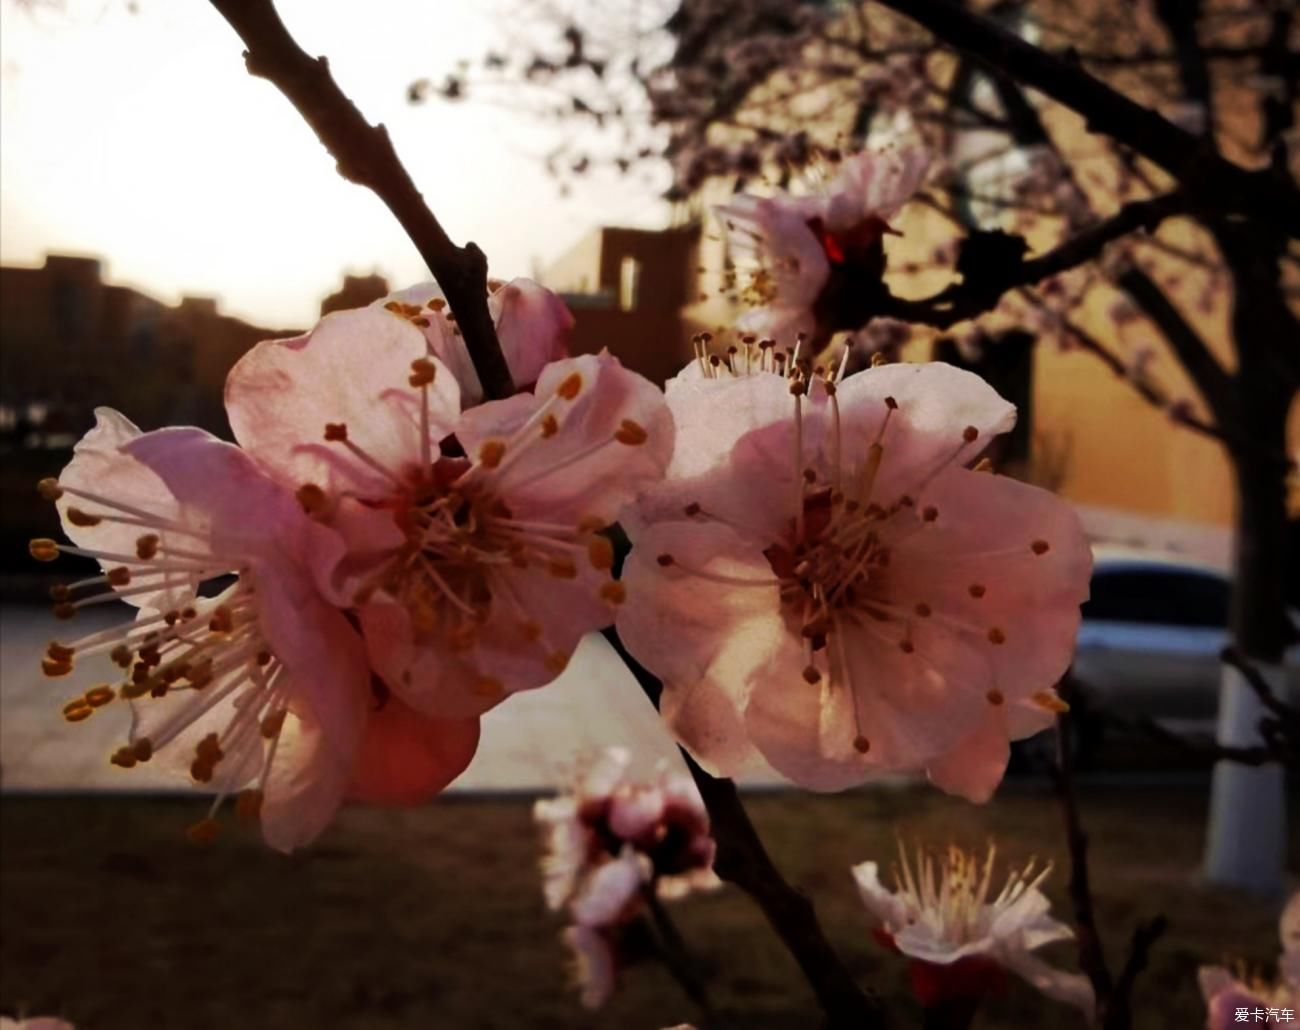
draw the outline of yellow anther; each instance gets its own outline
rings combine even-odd
[[[422,387],[434,383],[436,375],[436,366],[433,361],[428,358],[418,358],[411,363],[411,374],[407,380],[412,387]]]
[[[216,608],[210,617],[208,627],[212,632],[229,634],[234,630],[233,614],[227,606],[221,605]]]
[[[520,630],[526,641],[531,643],[537,641],[541,638],[543,631],[542,625],[534,620],[526,620],[520,624]]]
[[[504,286],[505,282],[502,280],[494,278],[489,278],[487,281],[487,289],[489,294],[494,294]]]
[[[996,688],[989,690],[986,694],[986,698],[991,705],[1000,706],[1005,702],[1005,698],[1002,692]]]
[[[278,709],[264,716],[260,724],[260,731],[263,738],[270,740],[278,736],[282,729],[287,713],[287,709]]]
[[[57,584],[49,588],[49,595],[51,599],[56,602],[64,602],[70,600],[73,592],[69,586],[62,584]]]
[[[490,677],[483,677],[476,682],[471,689],[474,695],[487,699],[495,699],[504,695],[504,688],[498,680]]]
[[[1036,555],[1040,556],[1048,552],[1050,548],[1048,541],[1041,539],[1036,539],[1031,544],[1031,551]]]
[[[565,579],[572,579],[577,577],[577,567],[572,561],[566,558],[558,558],[549,562],[547,567],[550,574],[556,578]]]
[[[120,695],[123,699],[130,700],[137,699],[152,691],[152,683],[146,678],[138,680],[123,684],[120,690]]]
[[[909,655],[915,651],[915,647],[912,641],[905,639],[899,642],[899,647],[902,652]]]
[[[219,743],[219,735],[215,732],[210,732],[198,742],[195,749],[196,755],[201,760],[215,762],[224,755]]]
[[[967,443],[973,442],[979,437],[979,432],[977,428],[973,426],[968,426],[964,428],[962,435],[963,440]]]
[[[327,507],[327,496],[322,488],[312,483],[308,483],[299,487],[295,492],[295,496],[303,511],[309,515],[321,513]]]
[[[870,741],[864,736],[860,734],[854,738],[853,745],[855,750],[862,754],[868,753],[870,749]]]
[[[934,522],[938,517],[938,509],[933,506],[926,506],[922,511],[922,519],[926,522]]]
[[[199,783],[205,783],[210,782],[214,774],[215,762],[202,758],[196,758],[191,762],[190,773],[193,780]]]
[[[91,707],[87,704],[84,697],[78,697],[68,702],[63,706],[62,713],[65,718],[71,722],[79,721],[89,716],[92,711]]]
[[[569,660],[569,656],[562,652],[557,651],[547,655],[544,660],[544,666],[549,673],[556,676],[560,675],[567,667]]]
[[[897,410],[899,404],[893,396],[885,396],[884,402],[888,410]]]
[[[77,610],[74,604],[68,602],[64,602],[55,605],[52,610],[55,617],[61,620],[68,620],[72,618],[76,615]]]
[[[76,526],[84,528],[92,527],[101,523],[102,519],[100,516],[88,513],[78,508],[71,507],[66,510],[65,514],[69,522]]]
[[[976,583],[977,584],[971,584],[968,588],[968,592],[971,597],[975,599],[979,599],[984,597],[986,593],[986,588],[984,585]]]
[[[31,557],[39,561],[46,562],[54,561],[59,556],[59,550],[57,542],[48,538],[39,538],[29,541],[29,553]]]
[[[871,367],[876,368],[884,365],[888,363],[888,360],[882,352],[875,352],[871,358]]]
[[[606,528],[607,524],[605,520],[597,516],[584,516],[578,523],[577,527],[579,532],[590,533],[594,533]]]
[[[665,568],[673,566],[675,563],[675,559],[671,553],[661,553],[656,557],[656,561],[659,566]]]
[[[559,385],[556,390],[556,394],[560,397],[566,400],[571,400],[577,397],[582,388],[583,382],[581,374],[575,371],[569,374]]]
[[[110,654],[110,658],[115,664],[124,669],[129,667],[132,661],[132,652],[125,644],[119,644],[113,648]]]
[[[986,457],[982,457],[973,468],[973,471],[983,473],[994,473],[994,467],[992,461]]]
[[[138,558],[145,561],[154,559],[158,552],[160,540],[158,534],[146,534],[139,537],[136,542],[136,553]]]
[[[558,432],[559,426],[558,420],[554,414],[549,413],[541,420],[541,437],[546,438],[553,436]]]
[[[611,580],[602,585],[599,592],[600,597],[607,602],[614,605],[622,604],[626,599],[626,589],[624,585],[621,581]]]
[[[137,761],[143,763],[149,761],[153,755],[153,746],[151,740],[146,737],[141,737],[134,742],[131,749],[134,757]]]
[[[326,423],[324,429],[323,437],[328,442],[345,442],[348,438],[348,433],[346,423]]]
[[[446,301],[442,298],[436,297],[431,299],[427,303],[428,307],[436,312],[440,312],[444,310],[446,306]]]
[[[991,627],[987,633],[987,638],[991,644],[998,645],[1005,643],[1006,639],[1005,633],[999,627]]]
[[[593,568],[604,571],[612,568],[614,563],[614,552],[613,545],[607,537],[594,534],[588,541],[587,546],[588,558]]]
[[[40,480],[37,485],[38,492],[42,499],[51,502],[59,500],[63,495],[63,491],[57,479],[52,477],[47,477]]]
[[[272,661],[273,657],[272,653],[266,650],[262,650],[257,653],[255,657],[256,664],[260,667],[264,667]]]
[[[138,763],[130,747],[121,747],[111,755],[109,760],[111,764],[126,769],[132,768]]]
[[[213,818],[209,817],[203,819],[186,829],[186,837],[192,843],[198,845],[209,845],[215,842],[220,834],[219,825]]]
[[[638,423],[629,419],[623,419],[618,429],[613,436],[617,442],[630,446],[638,446],[644,444],[648,439],[648,432]]]
[[[702,511],[702,506],[697,502],[692,502],[683,508],[683,513],[688,517],[692,518],[698,516]]]
[[[1033,695],[1032,700],[1039,707],[1047,711],[1058,714],[1067,713],[1071,708],[1054,690],[1044,690]]]
[[[106,580],[110,585],[119,587],[129,585],[131,578],[131,572],[129,568],[125,566],[119,566],[108,571],[106,575]]]
[[[64,645],[52,640],[47,646],[47,656],[51,659],[58,661],[71,661],[75,654],[75,648],[70,646]]]
[[[116,692],[112,687],[105,684],[94,687],[86,692],[83,699],[93,708],[97,708],[111,702],[116,696]]]
[[[499,466],[506,453],[506,441],[498,439],[491,439],[486,441],[480,446],[478,455],[480,463],[491,470]]]
[[[263,802],[263,795],[261,791],[256,789],[247,789],[238,794],[235,805],[235,812],[238,819],[246,823],[256,822],[259,818]]]
[[[810,664],[803,669],[802,676],[805,681],[810,684],[817,684],[821,679],[821,673],[815,666]]]

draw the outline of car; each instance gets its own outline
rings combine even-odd
[[[1213,736],[1217,720],[1222,666],[1219,654],[1229,642],[1228,624],[1231,577],[1224,570],[1180,556],[1108,547],[1095,547],[1090,599],[1084,604],[1072,675],[1081,693],[1085,724],[1078,742],[1087,752],[1094,752],[1107,726],[1106,712],[1127,720],[1152,720],[1167,732]],[[1285,656],[1285,690],[1291,697],[1300,692],[1300,647],[1292,647]]]

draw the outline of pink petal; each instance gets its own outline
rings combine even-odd
[[[537,381],[545,366],[566,356],[568,335],[574,324],[573,317],[559,296],[530,279],[516,278],[489,296],[488,304],[516,389],[523,389]]]
[[[75,446],[72,460],[61,473],[58,481],[68,491],[56,502],[65,534],[78,546],[108,553],[135,555],[138,540],[152,530],[106,518],[93,527],[74,525],[66,515],[71,507],[92,515],[138,517],[109,505],[73,495],[72,489],[95,494],[159,520],[184,526],[188,533],[159,528],[157,532],[163,547],[192,548],[208,534],[208,519],[203,512],[182,508],[159,476],[123,448],[143,436],[137,427],[115,410],[101,406],[95,410],[96,424]],[[193,597],[198,584],[192,576],[178,573],[157,591],[124,598],[131,605],[164,611],[181,607]],[[105,561],[104,568],[124,565],[135,570],[134,562]]]
[[[603,1006],[613,994],[616,980],[616,965],[612,948],[604,932],[584,926],[567,927],[562,937],[574,956],[583,1007],[594,1010]]]
[[[287,853],[312,842],[332,820],[346,793],[351,766],[350,756],[343,756],[327,743],[319,726],[309,718],[292,714],[285,722],[278,741],[261,807],[262,830],[265,841],[277,850]]]
[[[867,861],[852,867],[851,871],[861,899],[868,912],[878,920],[886,930],[893,931],[904,927],[914,915],[912,908],[883,886],[879,878],[879,867],[876,862]]]
[[[647,871],[640,856],[630,848],[625,848],[619,858],[605,863],[594,871],[572,902],[571,909],[575,921],[581,925],[591,927],[607,926],[620,921],[630,908],[638,903],[641,887],[647,880]]]
[[[467,453],[475,456],[488,438],[509,441],[501,467],[485,478],[518,518],[575,523],[589,516],[612,523],[629,502],[660,479],[674,450],[673,420],[658,389],[646,379],[623,368],[615,358],[605,352],[553,362],[540,374],[530,411],[517,397],[505,402],[491,402],[464,413],[456,432]],[[546,428],[543,409],[556,420],[553,433]],[[577,390],[572,399],[557,393],[561,388]],[[525,418],[538,416],[530,428],[520,429]]]
[[[718,210],[733,240],[742,248],[750,234],[757,234],[759,255],[765,267],[775,280],[777,306],[789,308],[812,308],[829,275],[829,264],[820,243],[808,225],[809,220],[823,213],[825,202],[817,198],[758,198],[742,195]]]
[[[1015,424],[1016,410],[977,375],[934,361],[923,364],[896,363],[869,369],[847,378],[838,388],[845,467],[858,470],[867,458],[869,445],[879,440],[884,452],[870,500],[888,506],[904,494],[913,494],[941,468],[950,463],[965,465],[973,463],[996,435],[1009,431]],[[969,426],[977,432],[974,441],[967,442],[964,436]],[[823,460],[829,466],[830,448],[823,449]],[[890,412],[887,397],[894,401],[897,409]],[[888,427],[880,433],[888,415]]]
[[[370,308],[328,314],[309,334],[289,340],[264,340],[238,361],[226,381],[226,409],[236,438],[259,462],[293,489],[308,482],[321,486],[350,485],[370,494],[391,492],[392,482],[336,443],[326,443],[324,433],[326,424],[345,424],[349,441],[400,477],[419,465],[421,389],[409,386],[412,362],[429,356],[422,334],[406,321],[380,309]],[[431,440],[435,443],[453,430],[461,398],[454,376],[433,357],[436,377],[427,389]]]
[[[421,715],[392,695],[376,708],[372,707],[358,751],[349,794],[351,798],[372,803],[409,806],[423,803],[439,793],[467,767],[476,750],[479,738],[478,719],[436,719]]]
[[[1090,1025],[1095,1011],[1095,994],[1093,986],[1086,976],[1056,969],[1029,951],[1018,951],[1003,957],[1005,967],[1027,981],[1047,997],[1079,1009]]]
[[[736,776],[755,759],[741,717],[753,679],[786,649],[789,636],[779,614],[777,588],[767,561],[759,549],[722,524],[677,522],[653,525],[639,535],[622,571],[628,597],[616,619],[621,638],[631,653],[665,683],[660,712],[677,739],[711,772]],[[682,566],[716,575],[768,581],[772,584],[738,588],[684,573]],[[670,552],[681,565],[660,566],[658,556]]]
[[[609,819],[610,829],[622,840],[636,842],[655,828],[663,817],[665,809],[665,798],[658,789],[643,787],[636,787],[622,790],[614,794],[611,800]]]
[[[666,384],[665,396],[676,427],[676,446],[664,480],[649,491],[626,516],[625,524],[635,540],[637,526],[649,521],[679,520],[688,504],[699,504],[708,515],[751,529],[759,536],[774,539],[786,526],[794,511],[795,477],[792,419],[795,407],[787,379],[772,373],[758,373],[740,377],[706,378],[692,365]],[[755,440],[746,450],[747,463],[733,462],[733,453],[742,440]],[[749,463],[765,462],[757,479]]]
[[[952,750],[927,765],[927,774],[934,784],[949,793],[956,794],[976,803],[983,803],[989,800],[1004,775],[1009,756],[1008,736],[1003,713],[991,707],[976,727],[960,740]]]

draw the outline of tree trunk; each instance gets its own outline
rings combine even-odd
[[[1280,291],[1277,259],[1281,249],[1259,232],[1220,224],[1214,231],[1234,280],[1233,332],[1239,358],[1231,402],[1233,429],[1228,438],[1234,464],[1237,509],[1234,544],[1234,579],[1229,626],[1235,647],[1280,691],[1284,690],[1282,660],[1290,635],[1285,606],[1288,533],[1286,502],[1286,422],[1297,387],[1282,356],[1300,340],[1297,322]],[[1264,892],[1282,891],[1286,815],[1284,770],[1276,764],[1255,768],[1220,761],[1214,772],[1205,872],[1209,881]],[[1249,746],[1263,743],[1257,727],[1266,710],[1235,669],[1224,667],[1217,737],[1224,745]]]

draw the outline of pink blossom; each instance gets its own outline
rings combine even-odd
[[[714,851],[707,813],[693,781],[686,774],[660,769],[650,781],[635,781],[629,776],[630,754],[626,749],[607,748],[585,771],[569,793],[535,802],[534,817],[544,832],[546,851],[542,864],[546,902],[553,911],[569,905],[592,875],[629,849],[645,858],[659,897],[678,898],[693,890],[714,887],[719,883],[711,870]]]
[[[567,356],[567,337],[573,325],[573,317],[559,297],[530,279],[518,278],[506,283],[490,279],[488,306],[512,379],[518,389],[534,385],[546,365]],[[483,392],[458,326],[450,316],[442,289],[431,280],[391,294],[371,305],[405,319],[423,332],[431,353],[450,369],[460,387],[462,404],[469,406],[482,402]]]
[[[779,365],[770,347],[717,366],[703,359],[667,383],[667,399],[677,424],[677,447],[666,478],[625,518],[634,546],[623,571],[629,598],[616,623],[627,648],[666,684],[660,709],[673,734],[710,772],[735,776],[759,755],[795,783],[818,790],[839,790],[883,771],[924,769],[936,785],[974,800],[986,801],[1001,779],[1008,757],[1008,742],[1045,728],[1063,706],[1052,689],[1070,663],[1092,559],[1073,509],[1046,491],[969,467],[993,437],[1012,428],[1016,411],[977,376],[940,363],[882,365],[839,381],[792,358]]]
[[[558,677],[583,634],[608,624],[625,591],[611,576],[613,548],[599,530],[616,520],[623,506],[661,477],[673,447],[673,425],[659,390],[605,353],[551,362],[541,371],[534,391],[460,411],[461,388],[418,327],[378,307],[331,314],[304,338],[260,343],[234,367],[227,382],[227,409],[238,441],[273,477],[291,487],[314,516],[342,536],[346,548],[313,554],[318,583],[335,603],[355,610],[372,666],[390,690],[419,713],[450,718],[476,717],[514,691],[540,686]],[[519,325],[517,338],[528,338],[530,327]]]
[[[929,154],[918,143],[909,143],[863,152],[846,160],[824,194],[764,197],[742,194],[718,209],[733,247],[741,253],[752,253],[757,267],[749,272],[739,298],[754,309],[742,317],[741,327],[785,345],[793,345],[800,335],[825,343],[836,330],[855,330],[868,320],[869,312],[856,310],[852,298],[865,296],[872,281],[878,282],[884,270],[883,236],[892,231],[888,222],[919,188],[928,168]]]
[[[1272,981],[1259,977],[1252,977],[1242,971],[1235,975],[1227,969],[1217,966],[1204,966],[1198,972],[1198,982],[1207,1007],[1207,1030],[1225,1030],[1241,1022],[1236,1016],[1243,1007],[1253,1013],[1255,1009],[1272,1010],[1289,1009],[1295,1017],[1300,1014],[1300,891],[1291,897],[1279,920],[1279,933],[1283,950],[1278,962],[1278,976]]]
[[[894,948],[913,959],[912,984],[927,1008],[961,996],[976,997],[997,989],[1003,970],[1018,974],[1050,998],[1078,1007],[1091,1020],[1095,1005],[1094,990],[1086,977],[1054,969],[1032,953],[1044,945],[1073,938],[1071,928],[1050,916],[1050,903],[1038,888],[1051,870],[1050,865],[1036,872],[1032,860],[1024,869],[1011,871],[999,893],[991,895],[995,850],[991,845],[982,866],[977,858],[952,846],[941,860],[918,852],[914,866],[900,845],[900,863],[892,870],[896,888],[891,892],[881,884],[876,862],[865,862],[852,869],[863,904],[879,920],[882,937]]]
[[[56,589],[56,615],[70,619],[87,606],[121,597],[139,608],[134,623],[49,646],[43,669],[51,676],[67,676],[79,658],[106,652],[123,671],[123,684],[95,686],[64,706],[65,716],[75,723],[117,699],[130,700],[134,717],[128,741],[111,759],[124,769],[149,760],[183,772],[222,798],[241,790],[240,812],[260,816],[266,841],[284,852],[309,842],[325,827],[356,780],[358,754],[373,750],[372,737],[391,738],[392,713],[367,719],[374,700],[362,642],[342,614],[318,593],[309,571],[308,555],[342,555],[343,540],[307,517],[293,496],[263,475],[242,451],[197,429],[172,428],[144,434],[114,410],[98,409],[96,425],[76,447],[73,459],[57,480],[44,480],[41,491],[57,505],[72,548],[47,540],[33,541],[32,554],[48,561],[62,551],[97,558],[105,573]],[[473,720],[438,724],[449,738],[437,748],[438,761],[408,770],[391,789],[381,771],[365,771],[366,794],[411,793],[410,776],[423,776],[424,796],[443,786],[467,764],[478,735]],[[214,597],[199,593],[199,584],[229,574],[235,581]],[[201,838],[216,830],[210,817],[193,830]]]
[[[583,1005],[592,1010],[602,1007],[612,995],[616,985],[621,962],[620,947],[620,928],[638,915],[641,909],[641,891],[650,878],[648,861],[629,847],[616,858],[596,868],[583,882],[568,906],[575,923],[564,931],[563,938],[575,958],[574,972]]]

